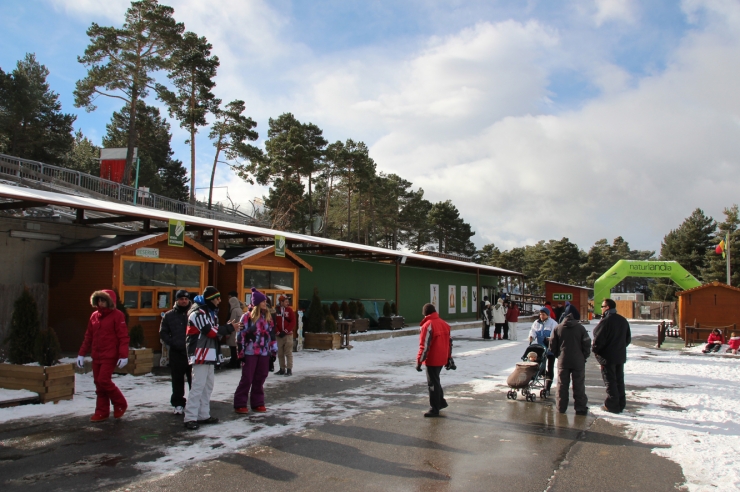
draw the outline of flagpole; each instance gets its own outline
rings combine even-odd
[[[727,263],[726,267],[727,275],[727,285],[731,287],[731,269],[730,265],[731,251],[729,237],[729,231],[726,236],[726,257]]]

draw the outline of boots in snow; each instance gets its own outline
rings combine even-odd
[[[93,422],[101,422],[107,420],[109,417],[109,415],[105,415],[95,412],[92,417],[91,415],[90,421]]]
[[[286,376],[291,376],[292,374],[292,369],[287,369],[286,374]]]
[[[285,370],[281,368],[281,369],[274,374],[278,375],[283,375],[285,374]]]
[[[125,413],[127,409],[127,406],[122,406],[120,407],[115,407],[114,410],[114,418],[118,419],[122,417]]]

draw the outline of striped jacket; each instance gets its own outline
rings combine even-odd
[[[219,325],[215,312],[210,309],[202,296],[196,296],[194,303],[189,312],[186,342],[189,362],[191,365],[200,364],[208,364],[215,365],[219,360],[220,338],[231,334],[234,330],[232,325]]]
[[[417,363],[429,366],[445,366],[451,356],[452,345],[449,325],[435,312],[425,317],[421,322],[420,343],[419,351],[417,357]]]

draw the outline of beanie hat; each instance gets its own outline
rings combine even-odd
[[[215,287],[211,286],[207,286],[203,293],[203,296],[206,301],[211,301],[216,298],[221,296],[220,292]]]
[[[188,291],[181,289],[182,290],[178,290],[175,295],[175,299],[177,299],[185,297],[190,298]]]
[[[257,306],[262,302],[267,300],[266,296],[255,288],[253,286],[251,289],[251,295],[252,301],[251,301],[254,306]]]
[[[499,298],[497,302],[500,306],[501,305],[504,303],[504,300],[501,298]]]
[[[546,313],[549,316],[550,313],[548,309],[543,307],[538,311]]]

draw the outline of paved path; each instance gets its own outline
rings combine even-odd
[[[396,392],[391,406],[361,408],[353,418],[311,426],[300,432],[280,435],[211,460],[196,462],[181,471],[163,477],[143,473],[138,465],[162,457],[161,447],[197,443],[197,438],[183,430],[180,420],[162,411],[145,418],[93,426],[82,416],[58,421],[14,422],[0,426],[0,476],[3,490],[176,490],[180,492],[212,490],[338,491],[355,490],[576,491],[673,490],[684,481],[679,465],[650,453],[650,447],[634,442],[620,429],[603,420],[576,416],[571,408],[564,416],[554,411],[553,401],[507,401],[504,390],[476,395],[467,384],[446,389],[449,406],[441,419],[426,419],[421,416],[427,407],[421,373],[419,385]],[[316,395],[331,395],[359,388],[370,390],[378,383],[377,374],[361,378],[303,377],[282,385],[270,394],[274,402],[304,398],[308,406]],[[591,406],[600,405],[604,394],[597,366],[592,363],[586,378]],[[255,425],[279,429],[288,419],[279,415],[249,415]],[[228,403],[213,403],[212,413],[224,419],[239,420]]]

